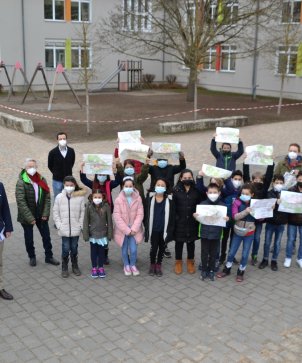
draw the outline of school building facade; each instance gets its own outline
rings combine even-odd
[[[82,22],[89,23],[89,33],[94,34],[98,26],[111,10],[118,8],[135,9],[135,14],[130,18],[125,19],[124,27],[130,31],[138,24],[138,19],[144,17],[145,21],[139,23],[142,31],[152,32],[151,22],[148,18],[148,11],[152,11],[152,0],[5,0],[2,4],[0,15],[0,58],[6,65],[11,76],[15,62],[21,62],[29,80],[40,62],[45,70],[48,83],[51,84],[56,66],[60,63],[65,67],[71,81],[76,87],[81,88],[81,71],[83,64],[84,54],[82,42]],[[296,38],[294,44],[275,44],[275,51],[269,57],[259,52],[257,58],[253,55],[243,58],[237,55],[240,51],[235,43],[226,44],[212,47],[208,52],[208,57],[199,76],[199,84],[208,89],[249,94],[256,88],[258,95],[278,96],[281,82],[280,72],[280,64],[286,62],[286,73],[283,96],[296,99],[302,99],[302,1],[284,0],[280,15],[280,32],[286,24],[291,24],[300,30],[301,37]],[[89,65],[93,71],[92,88],[98,84],[117,69],[118,60],[125,60],[130,58],[120,54],[115,54],[103,48],[94,36],[88,44],[87,56],[89,60]],[[143,60],[143,73],[150,73],[155,75],[155,81],[162,82],[168,74],[175,74],[178,81],[186,85],[189,73],[187,69],[180,64],[148,61]],[[233,15],[240,10],[240,0],[227,2]],[[0,71],[0,84],[7,86],[4,71]],[[16,85],[23,85],[23,80],[19,74],[15,81]],[[117,85],[117,76],[107,84],[111,87]],[[37,88],[42,86],[42,79],[37,77],[35,84]],[[213,9],[218,6],[217,1],[213,1]],[[262,36],[260,28],[258,38]]]

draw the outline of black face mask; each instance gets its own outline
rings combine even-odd
[[[301,188],[302,188],[302,182],[297,182],[297,186]]]
[[[222,154],[226,156],[230,155],[231,153],[231,151],[226,151],[222,150]]]
[[[257,182],[256,182],[252,184],[254,185],[254,186],[257,190],[263,188],[263,183]]]
[[[187,186],[191,186],[194,185],[194,180],[182,180],[183,185]]]

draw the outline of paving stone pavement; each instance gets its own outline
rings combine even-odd
[[[245,281],[241,284],[235,283],[235,267],[230,277],[222,281],[208,282],[199,281],[198,274],[176,276],[173,272],[173,259],[164,261],[164,275],[161,279],[147,276],[149,246],[144,243],[139,248],[138,266],[141,271],[140,277],[123,277],[119,248],[112,242],[110,249],[111,264],[106,270],[108,275],[105,280],[89,278],[90,269],[89,246],[81,240],[79,244],[79,262],[84,275],[62,280],[59,267],[49,266],[44,263],[42,243],[36,233],[36,245],[38,264],[34,269],[28,265],[21,228],[16,221],[16,209],[14,194],[16,178],[25,158],[29,156],[38,158],[40,171],[50,182],[50,176],[46,164],[48,152],[53,145],[46,141],[10,130],[0,128],[1,141],[0,154],[1,179],[5,184],[13,216],[15,231],[12,238],[5,242],[4,257],[4,276],[7,290],[15,296],[14,302],[0,301],[0,362],[44,362],[48,363],[67,362],[132,362],[181,362],[239,362],[243,363],[262,362],[302,362],[302,310],[301,269],[294,265],[289,269],[283,268],[285,237],[283,241],[278,272],[272,272],[269,268],[262,270],[248,265]],[[246,145],[255,143],[274,144],[278,155],[286,154],[288,143],[298,141],[302,131],[302,121],[246,127],[241,129],[241,136]],[[209,143],[213,130],[191,134],[160,136],[154,139],[181,142],[190,168],[198,170],[203,162],[209,163],[213,160],[209,153]],[[73,145],[77,152],[78,166],[82,152],[108,152],[114,149],[113,140]],[[60,240],[55,230],[51,228],[55,256],[60,257]],[[200,243],[196,241],[196,260],[199,261]]]

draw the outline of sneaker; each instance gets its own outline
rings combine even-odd
[[[214,272],[216,272],[216,274],[219,270],[220,265],[219,264],[219,260],[216,260],[215,264],[215,268]]]
[[[202,271],[200,277],[201,280],[204,281],[205,281],[205,280],[207,277],[207,272],[206,271]]]
[[[257,262],[257,255],[252,255],[251,258],[251,264],[252,266],[256,266]]]
[[[284,267],[289,268],[291,264],[291,258],[285,258],[284,265]]]
[[[105,268],[99,268],[98,271],[98,276],[101,278],[105,278],[106,277],[106,273],[104,269]]]
[[[302,267],[302,259],[298,259],[300,260],[297,259],[297,265],[298,264],[301,269]]]
[[[209,278],[211,281],[215,281],[215,275],[214,271],[210,271],[209,274]]]
[[[156,276],[161,277],[163,275],[161,267],[161,264],[156,264],[155,267],[155,272]]]
[[[98,269],[96,268],[92,268],[91,273],[91,277],[93,278],[97,278],[98,276]]]
[[[271,270],[273,271],[277,271],[278,269],[277,261],[273,261],[272,259],[271,264]]]
[[[155,264],[150,264],[149,270],[148,274],[150,275],[148,276],[154,276],[155,274]]]
[[[220,272],[219,272],[216,274],[217,278],[223,278],[229,275],[230,275],[231,270],[231,266],[230,268],[228,268],[225,266],[223,270]]]
[[[263,269],[268,266],[268,260],[264,259],[263,259],[259,265],[258,267],[259,269]]]
[[[132,273],[129,265],[125,265],[127,266],[124,266],[124,272],[125,276],[131,276]]]
[[[134,276],[138,276],[140,273],[138,269],[137,269],[135,265],[133,266],[130,267],[130,268],[133,275]]]
[[[238,282],[242,282],[244,278],[243,275],[244,277],[244,271],[243,271],[239,269],[237,271],[236,281]]]
[[[164,257],[167,258],[171,258],[172,256],[171,252],[169,251],[168,247],[166,247],[164,253]]]

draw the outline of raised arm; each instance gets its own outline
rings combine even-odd
[[[219,152],[217,149],[217,147],[216,142],[214,136],[211,141],[211,143],[210,150],[212,154],[216,159],[218,158],[220,153]]]
[[[244,149],[243,144],[241,140],[239,140],[238,147],[237,151],[233,153],[233,156],[235,159],[236,160],[242,156],[244,152]]]

